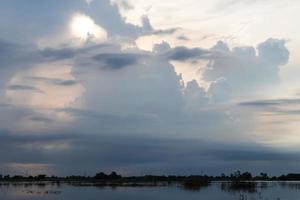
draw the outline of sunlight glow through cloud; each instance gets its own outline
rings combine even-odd
[[[71,21],[71,31],[74,36],[81,39],[82,40],[86,41],[87,40],[94,38],[101,41],[105,41],[107,38],[107,32],[101,27],[94,22],[94,20],[87,16],[83,14],[75,14]]]

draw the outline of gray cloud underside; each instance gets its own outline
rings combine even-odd
[[[297,99],[274,99],[260,100],[245,102],[240,103],[240,105],[247,106],[260,107],[271,106],[294,105],[299,105],[300,103],[300,99],[296,98]]]
[[[181,61],[192,60],[203,59],[207,59],[211,58],[211,54],[212,54],[210,51],[199,48],[195,48],[191,49],[186,47],[177,47],[173,49],[172,49],[167,53],[166,57],[170,59],[171,60]]]
[[[76,85],[80,83],[80,81],[75,80],[61,79],[55,78],[39,77],[26,77],[30,80],[45,82],[51,84],[61,86],[71,86]]]
[[[296,98],[292,99],[293,98],[289,99],[270,99],[251,101],[247,102],[243,102],[239,103],[240,106],[249,107],[255,108],[265,112],[272,113],[278,115],[291,115],[289,116],[296,115],[300,115],[300,99]]]
[[[242,146],[230,146],[222,144],[216,144],[213,149],[203,141],[187,140],[160,139],[140,137],[136,138],[125,136],[114,137],[110,136],[88,135],[64,133],[47,135],[15,134],[2,131],[0,134],[1,163],[34,163],[45,164],[58,163],[57,167],[61,169],[60,173],[64,173],[65,168],[76,163],[76,169],[69,168],[68,174],[75,173],[95,166],[104,170],[108,170],[112,167],[122,170],[130,169],[134,166],[167,166],[167,170],[162,172],[171,173],[177,169],[185,168],[184,163],[188,163],[192,162],[194,166],[189,166],[190,173],[196,173],[198,168],[209,171],[207,163],[214,162],[215,159],[225,161],[233,164],[245,161],[251,162],[270,161],[286,162],[299,160],[299,155],[287,152],[278,152],[274,150],[258,146],[254,144],[250,144]],[[48,151],[42,147],[51,144],[63,144],[65,143],[71,144],[71,148],[64,150],[64,154],[61,154],[59,150],[55,149]],[[225,168],[219,170],[220,174],[224,170],[229,170]],[[18,154],[22,150],[22,155]],[[9,151],[10,154],[4,153]],[[136,152],[143,152],[142,154]]]
[[[133,65],[138,63],[138,61],[142,55],[137,54],[121,53],[102,53],[104,54],[99,54],[93,57],[94,60],[101,62],[104,64],[104,69],[110,69],[114,70],[116,69],[120,69],[127,66]]]
[[[181,35],[177,37],[178,40],[187,41],[191,40],[186,36],[184,35]]]

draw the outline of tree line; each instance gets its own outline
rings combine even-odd
[[[82,181],[117,181],[140,182],[164,182],[181,181],[189,179],[198,179],[212,181],[300,181],[300,173],[290,173],[285,175],[275,176],[270,176],[266,173],[261,173],[255,176],[248,172],[236,171],[228,175],[222,174],[218,176],[200,175],[179,176],[173,175],[154,175],[132,176],[122,176],[116,172],[112,172],[107,174],[104,172],[100,172],[92,176],[80,176],[74,175],[61,177],[55,176],[47,176],[46,174],[42,174],[34,176],[30,176],[14,175],[15,176],[7,175],[0,175],[0,181],[51,181],[62,180],[71,181],[75,180]]]

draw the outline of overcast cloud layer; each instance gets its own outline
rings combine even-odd
[[[5,16],[0,19],[1,30],[0,35],[0,173],[22,174],[26,171],[32,174],[42,173],[64,175],[94,173],[100,170],[105,171],[115,170],[125,174],[155,173],[178,174],[204,173],[217,174],[240,169],[274,174],[295,171],[300,167],[299,152],[300,88],[295,72],[300,72],[295,55],[299,44],[286,26],[286,32],[265,34],[257,24],[253,23],[257,30],[253,37],[228,30],[233,36],[228,36],[220,22],[225,19],[236,23],[239,18],[241,31],[246,27],[242,12],[246,6],[241,1],[222,4],[216,0],[209,4],[204,1],[189,0],[186,6],[179,0],[178,13],[171,12],[174,8],[172,1],[168,1],[98,0],[91,1],[79,0],[38,0],[29,2],[24,0],[2,0],[0,4],[0,12]],[[255,12],[256,19],[265,20],[262,10],[268,10],[267,5],[281,7],[277,1],[256,1],[250,5]],[[193,11],[190,4],[208,9],[192,17],[188,13]],[[292,2],[286,1],[291,13],[299,3],[292,6]],[[169,23],[165,19],[163,8],[171,16]],[[194,27],[201,27],[202,31],[188,26],[191,22]],[[255,44],[256,38],[264,38]],[[285,21],[290,19],[288,14]]]

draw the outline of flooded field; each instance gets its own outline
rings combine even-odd
[[[299,200],[300,192],[300,182],[259,182],[254,189],[240,188],[231,188],[229,182],[213,182],[208,186],[197,189],[189,189],[177,184],[164,185],[158,186],[131,187],[127,186],[118,187],[106,186],[91,186],[66,183],[58,183],[54,182],[50,183],[39,182],[33,183],[0,183],[0,199],[7,200],[96,200],[100,199],[111,200],[117,200],[121,199],[128,200],[151,200],[155,199],[162,200],[183,200],[187,199],[192,200],[200,199],[209,200],[288,200]]]

